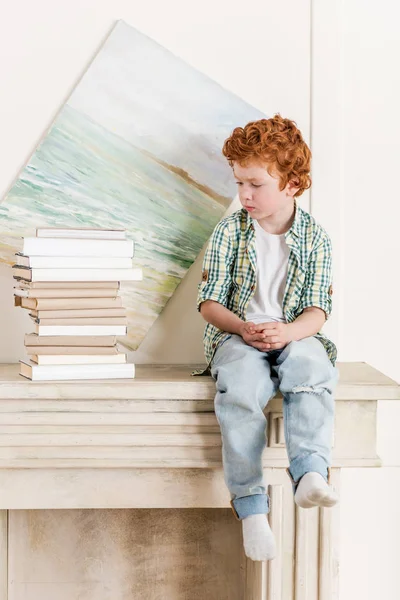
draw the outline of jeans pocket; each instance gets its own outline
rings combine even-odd
[[[232,334],[227,334],[227,335],[220,343],[218,347],[218,351],[225,343],[225,342],[232,338]]]

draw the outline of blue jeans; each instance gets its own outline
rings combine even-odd
[[[332,364],[321,342],[311,337],[289,343],[284,349],[262,352],[246,344],[240,336],[232,335],[217,348],[211,366],[211,374],[216,381],[215,412],[220,426],[222,439],[222,453],[225,481],[231,496],[231,505],[237,517],[242,519],[250,515],[269,512],[269,500],[263,481],[262,454],[266,444],[266,418],[263,412],[269,400],[280,390],[283,396],[283,409],[285,440],[289,463],[289,474],[292,479],[294,491],[303,474],[311,471],[320,473],[327,481],[331,457],[331,449],[334,419],[334,404],[333,391],[338,378],[338,371]]]

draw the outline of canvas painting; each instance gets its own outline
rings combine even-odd
[[[264,117],[261,112],[187,64],[157,43],[122,21],[118,21],[106,41],[0,205],[0,260],[10,265],[14,262],[14,253],[22,250],[22,236],[33,236],[38,226],[124,228],[136,244],[133,266],[143,268],[143,282],[121,283],[121,294],[129,317],[128,336],[123,341],[132,349],[136,349],[194,261],[236,193],[230,168],[221,152],[222,143],[235,126]]]

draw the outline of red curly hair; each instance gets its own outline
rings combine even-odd
[[[293,181],[299,189],[294,196],[299,196],[311,186],[310,168],[311,158],[311,151],[303,139],[302,135],[295,122],[281,117],[279,113],[273,117],[248,123],[244,128],[240,127],[235,128],[230,136],[224,143],[222,152],[232,168],[235,161],[242,166],[246,166],[253,161],[266,166],[271,175],[278,174],[280,178],[280,189],[283,190],[289,181]]]

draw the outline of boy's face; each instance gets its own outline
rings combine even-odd
[[[278,175],[270,175],[266,167],[256,162],[249,163],[244,167],[235,162],[233,166],[233,171],[237,182],[240,201],[242,205],[254,219],[259,220],[270,217],[288,208],[289,201],[292,204],[293,197],[297,190],[290,181],[283,190],[280,190],[280,180]]]

